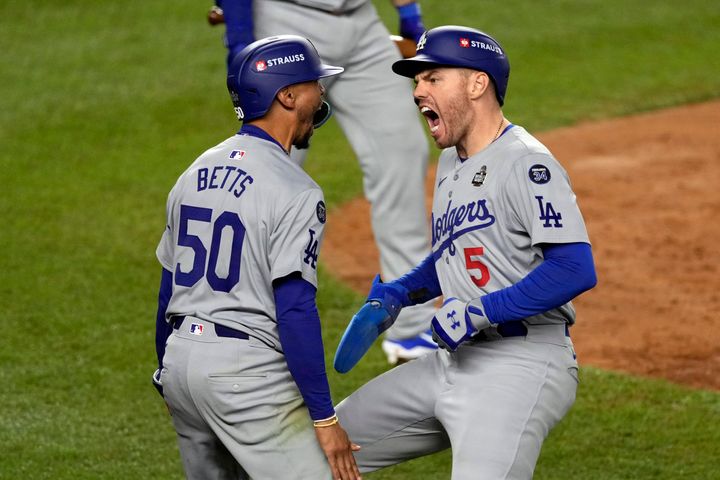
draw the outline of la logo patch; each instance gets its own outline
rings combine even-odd
[[[542,226],[545,228],[563,228],[562,219],[562,214],[556,211],[551,202],[545,201],[543,196],[535,196],[538,203],[539,211],[540,214],[538,218],[544,221]]]
[[[305,249],[304,254],[305,255],[303,259],[304,263],[308,264],[312,268],[316,270],[319,251],[319,241],[315,237],[316,232],[312,229],[309,229],[309,233],[310,237],[309,241]]]

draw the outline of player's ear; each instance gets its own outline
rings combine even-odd
[[[484,72],[474,70],[470,70],[468,77],[468,82],[467,84],[469,97],[474,100],[482,96],[484,92],[488,89],[490,83],[490,79],[488,75]]]
[[[297,95],[292,85],[284,87],[280,90],[276,96],[277,101],[284,107],[287,109],[291,109],[295,108],[296,103],[297,99]]]

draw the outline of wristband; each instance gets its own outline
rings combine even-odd
[[[400,19],[404,19],[421,16],[421,9],[419,3],[413,2],[396,8]]]
[[[326,419],[313,421],[313,424],[315,428],[322,428],[329,427],[338,423],[338,419],[337,415],[333,415],[333,416]]]

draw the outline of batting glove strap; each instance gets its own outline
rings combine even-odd
[[[389,328],[398,316],[405,303],[403,299],[408,298],[408,291],[403,287],[393,282],[383,284],[379,274],[377,274],[373,282],[367,300],[368,303],[372,303],[375,307],[385,309],[390,317],[390,323],[384,329]]]
[[[466,305],[466,316],[476,330],[479,331],[486,329],[492,325],[488,318],[485,316],[484,309],[480,297],[479,297],[470,301]]]

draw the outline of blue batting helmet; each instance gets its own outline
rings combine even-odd
[[[503,105],[509,77],[510,66],[506,54],[497,41],[487,34],[476,29],[460,26],[444,26],[427,30],[417,43],[417,51],[416,56],[395,62],[392,66],[393,71],[399,75],[412,78],[422,71],[438,67],[461,67],[478,70],[487,73],[493,82],[499,104]]]
[[[279,35],[255,41],[246,47],[235,56],[228,67],[227,86],[239,120],[251,120],[262,117],[266,114],[279,91],[289,85],[311,81],[341,73],[343,68],[324,64],[313,44],[305,38],[293,35]],[[323,122],[329,117],[329,106],[325,105],[324,111],[327,115]]]

